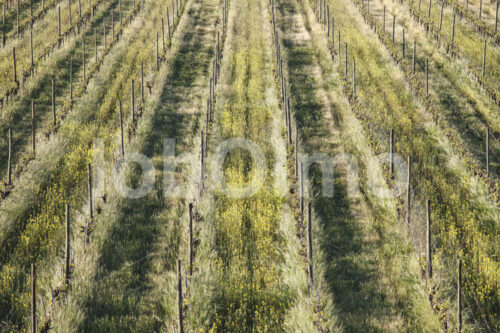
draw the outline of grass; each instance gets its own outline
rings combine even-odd
[[[73,327],[86,331],[154,331],[170,329],[169,323],[176,317],[174,280],[175,281],[176,258],[182,254],[185,247],[187,199],[176,199],[164,196],[162,179],[160,175],[153,191],[143,199],[125,199],[113,190],[109,192],[110,201],[99,218],[93,237],[95,242],[82,261],[91,263],[92,271],[81,270],[75,278],[73,288],[79,290],[62,303],[56,327],[61,331]],[[190,151],[199,125],[200,112],[196,111],[204,104],[208,74],[215,38],[214,30],[218,1],[205,2],[194,1],[185,8],[189,16],[184,18],[179,27],[181,29],[167,58],[167,65],[162,67],[155,81],[153,93],[148,99],[145,113],[130,148],[154,159],[157,168],[161,169],[163,147],[160,143],[165,138],[175,138],[177,154]],[[192,178],[189,168],[181,167],[177,176],[189,185]],[[130,177],[136,179],[142,176],[136,173]],[[118,249],[115,245],[117,241],[121,244]]]
[[[426,300],[423,285],[419,280],[417,261],[404,237],[404,230],[401,226],[394,204],[371,195],[368,190],[370,182],[375,179],[381,184],[381,169],[372,165],[375,158],[369,151],[358,122],[354,117],[347,100],[344,96],[340,79],[334,71],[337,64],[331,64],[325,36],[315,21],[309,8],[294,1],[280,1],[278,8],[285,52],[285,61],[292,84],[293,107],[305,151],[311,153],[323,152],[333,157],[347,152],[356,158],[360,167],[359,180],[361,192],[355,194],[347,190],[353,176],[344,161],[336,167],[334,198],[328,198],[321,195],[321,169],[316,167],[311,170],[311,191],[315,216],[316,253],[321,253],[321,260],[318,266],[322,268],[324,282],[332,295],[332,302],[343,331],[350,332],[365,332],[438,331],[438,322]]]

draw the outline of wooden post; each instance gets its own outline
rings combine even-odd
[[[20,15],[20,0],[17,0],[17,15],[16,19],[17,25],[17,38],[19,38],[20,34],[20,25],[19,21]]]
[[[159,70],[159,44],[158,46],[159,42],[159,35],[157,31],[156,33],[156,69]]]
[[[168,32],[169,44],[170,45],[171,36],[170,23],[169,10],[167,7],[167,16],[166,14],[167,20],[167,28]]]
[[[177,261],[177,266],[178,284],[177,288],[178,308],[178,327],[179,333],[183,333],[183,304],[182,283],[181,261],[179,258]]]
[[[204,133],[202,129],[201,133],[201,137],[200,135],[201,141],[201,183],[203,187],[204,177],[204,158],[205,154],[204,143]]]
[[[440,18],[439,31],[443,30],[442,29],[443,15],[444,10],[444,6],[445,2],[443,1],[441,5]]]
[[[14,77],[14,81],[17,85],[18,82],[17,77],[17,71],[16,54],[16,50],[14,46],[13,49],[13,63]]]
[[[356,99],[356,62],[354,57],[353,60],[353,98]]]
[[[496,4],[496,8],[495,21],[495,25],[494,32],[497,33],[498,29],[498,16],[500,1],[497,1]]]
[[[119,0],[119,15],[120,23],[121,27],[123,25],[122,16],[122,4],[121,0]]]
[[[189,258],[190,262],[189,271],[190,276],[192,276],[193,272],[193,223],[193,204],[189,202]]]
[[[454,43],[455,29],[456,14],[453,14],[452,30],[451,41],[452,47]]]
[[[55,128],[57,121],[56,116],[56,112],[55,95],[55,80],[53,77],[51,84],[52,82],[52,96],[51,94],[52,100],[52,106],[53,120],[53,124]]]
[[[425,66],[426,70],[426,93],[428,96],[429,92],[429,60],[430,59],[426,58],[426,68]]]
[[[79,13],[79,17],[81,21],[82,15],[82,11],[81,0],[78,0]]]
[[[480,0],[479,10],[478,17],[480,20],[482,16],[482,0]]]
[[[73,100],[73,61],[71,56],[70,61],[70,102],[74,101]]]
[[[427,256],[427,274],[428,278],[432,278],[433,269],[432,262],[432,246],[431,239],[432,241],[431,234],[431,220],[430,213],[431,205],[430,200],[427,200],[426,203],[427,228],[426,242]]]
[[[395,43],[395,31],[396,17],[394,13],[393,18],[393,22],[392,37],[392,42]]]
[[[132,122],[136,121],[135,120],[135,91],[134,86],[135,82],[134,79],[132,79],[131,84],[131,106]]]
[[[392,179],[394,175],[394,131],[392,128],[390,131],[390,149],[389,147],[390,153],[390,173]]]
[[[348,45],[349,44],[345,43],[345,73],[346,77],[348,73]]]
[[[35,114],[34,101],[31,102],[32,110],[32,150],[34,154],[36,150],[36,145],[35,132],[36,128],[35,127]]]
[[[68,0],[68,5],[69,19],[69,23],[70,27],[72,26],[72,22],[71,7],[71,0]]]
[[[291,118],[290,100],[287,96],[287,101],[288,119],[288,127],[289,139],[288,143],[291,147],[292,141],[292,135]]]
[[[300,212],[301,216],[303,216],[304,208],[304,181],[303,166],[303,162],[301,162],[300,165],[300,199]]]
[[[3,47],[5,47],[6,39],[5,22],[6,8],[6,4],[4,4],[3,9],[2,26],[2,43]]]
[[[58,7],[58,34],[60,38],[61,36],[61,9],[59,5]]]
[[[308,238],[307,236],[308,244],[308,266],[309,280],[311,288],[312,288],[313,284],[313,256],[312,235],[312,205],[310,200],[308,203]]]
[[[428,16],[429,19],[431,15],[432,1],[432,0],[429,0]]]
[[[32,329],[32,333],[36,333],[37,331],[36,307],[36,268],[35,263],[32,263],[31,266],[31,315]]]
[[[339,64],[340,64],[340,60],[341,44],[341,38],[340,40],[341,35],[340,28],[338,31],[338,48],[339,58],[338,56],[339,60]]]
[[[485,76],[486,60],[486,53],[487,41],[485,37],[484,43],[483,56],[482,70],[482,74],[483,78]]]
[[[141,95],[142,103],[146,102],[145,101],[144,86],[144,69],[143,62],[141,62]]]
[[[165,31],[164,22],[164,18],[161,19],[162,24],[161,22],[162,28],[162,45],[163,51],[165,54],[166,49],[165,48]]]
[[[93,203],[92,184],[92,169],[91,164],[88,164],[88,187],[89,205],[89,215],[91,220],[93,220],[94,217],[93,212]]]
[[[104,46],[104,50],[108,49],[107,48],[107,42],[106,25],[106,20],[104,17],[103,24],[103,30]]]
[[[405,30],[403,27],[402,34],[402,50],[403,60],[405,57]]]
[[[120,99],[119,104],[119,110],[120,126],[121,144],[121,151],[122,159],[124,159],[125,152],[124,151],[124,135],[123,120],[122,103]]]
[[[12,150],[13,146],[12,141],[12,130],[10,127],[8,130],[8,185],[12,185],[12,154],[13,156]]]
[[[419,0],[418,3],[418,12],[420,12],[421,6],[421,0]]]
[[[31,27],[30,32],[30,46],[31,64],[31,71],[34,71],[34,58],[33,41],[33,30]]]
[[[330,24],[329,5],[327,5],[327,35],[329,38],[330,34]]]
[[[413,50],[412,67],[412,74],[415,74],[416,70],[416,40],[414,40],[413,46]]]
[[[66,239],[65,260],[65,279],[67,285],[69,283],[70,275],[70,208],[69,204],[65,204],[66,230]]]
[[[458,270],[457,291],[457,301],[458,323],[458,332],[460,333],[462,330],[462,278],[462,260],[461,257],[458,261]]]
[[[97,40],[97,30],[98,29],[94,28],[94,41],[95,57],[95,61],[97,64],[98,57]]]
[[[409,156],[408,155],[407,164],[407,174],[408,172],[407,179],[407,223],[408,229],[410,226],[411,206],[411,182],[410,184],[411,178],[411,160]]]
[[[111,15],[112,31],[112,38],[116,37],[115,36],[115,29],[114,14],[114,10],[111,11]]]
[[[486,133],[486,167],[487,175],[489,178],[490,173],[489,168],[489,129],[487,126]]]
[[[86,57],[85,42],[85,38],[84,35],[82,39],[83,53],[83,73],[84,81],[86,78]]]
[[[297,181],[298,179],[298,173],[299,169],[298,164],[298,127],[296,124],[295,133],[295,175]]]
[[[332,39],[332,47],[334,50],[335,42],[335,20],[333,14],[331,19],[332,21],[332,27],[331,31]]]

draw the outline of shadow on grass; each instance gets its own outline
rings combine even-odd
[[[378,266],[376,259],[376,242],[367,240],[366,231],[355,213],[356,209],[347,194],[346,175],[342,170],[335,170],[334,198],[321,197],[321,169],[314,165],[310,171],[310,178],[314,195],[313,206],[320,223],[320,232],[317,236],[319,245],[325,256],[326,269],[324,278],[333,297],[334,306],[345,332],[383,332],[375,322],[393,312],[379,283]],[[336,152],[336,144],[328,140],[332,136],[323,118],[324,106],[318,96],[319,86],[311,71],[316,69],[315,51],[309,43],[293,40],[294,33],[303,34],[298,28],[295,32],[289,22],[290,16],[298,13],[290,0],[281,1],[278,8],[281,13],[280,27],[288,33],[283,42],[287,52],[287,65],[289,70],[294,114],[307,153],[325,152],[333,157]]]
[[[123,332],[143,331],[147,332],[160,331],[166,316],[161,295],[148,295],[154,284],[148,278],[148,273],[156,269],[163,272],[173,271],[179,252],[181,226],[180,222],[184,215],[185,207],[182,203],[166,202],[163,196],[162,180],[160,176],[152,193],[142,199],[119,199],[111,205],[118,208],[110,212],[111,218],[116,220],[108,238],[105,240],[98,263],[99,271],[94,287],[85,307],[87,311],[83,331],[92,332],[118,331]],[[146,144],[141,151],[147,156],[163,156],[163,138],[176,138],[176,150],[187,148],[193,133],[197,132],[198,117],[200,113],[188,114],[184,108],[190,105],[195,84],[200,76],[207,77],[212,53],[212,43],[207,43],[208,38],[213,41],[213,33],[193,28],[208,26],[212,8],[201,6],[196,11],[189,13],[191,22],[172,65],[172,70],[167,79],[162,91],[160,108],[154,114],[151,129],[144,140]],[[161,267],[152,267],[153,256],[160,254]],[[140,172],[136,172],[131,178],[136,181],[140,176]],[[165,234],[161,242],[158,246],[158,234]]]

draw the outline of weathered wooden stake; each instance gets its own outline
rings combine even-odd
[[[83,73],[84,81],[86,78],[86,53],[85,42],[85,38],[82,38],[83,55]]]
[[[144,84],[144,65],[142,61],[141,63],[141,95],[142,103],[146,102],[145,101]]]
[[[193,255],[194,257],[193,250],[193,204],[189,202],[189,258],[190,262],[189,271],[189,275],[192,276],[193,272]]]
[[[18,82],[17,77],[17,71],[16,54],[16,50],[14,46],[13,49],[13,63],[14,77],[14,81],[17,85]]]
[[[480,20],[482,16],[482,0],[480,0],[479,10],[478,17]]]
[[[2,43],[3,47],[5,47],[6,39],[5,20],[6,10],[6,4],[4,4],[3,9],[2,26]]]
[[[17,38],[19,38],[20,34],[20,25],[19,21],[20,17],[20,0],[17,0],[17,15],[16,19],[17,25]]]
[[[177,259],[177,267],[178,283],[177,288],[178,308],[178,327],[179,333],[183,333],[184,332],[183,327],[183,303],[182,282],[181,260],[181,259]]]
[[[12,154],[13,156],[12,150],[13,146],[12,141],[12,130],[10,127],[8,130],[8,185],[12,185]]]
[[[37,332],[37,328],[36,307],[36,268],[35,263],[32,263],[31,266],[31,315],[32,329],[32,333],[36,333]]]
[[[458,305],[457,303],[458,321],[458,332],[460,333],[462,330],[462,261],[461,257],[458,261],[458,270],[457,291],[457,297]]]
[[[55,93],[55,80],[53,77],[52,82],[52,108],[53,118],[53,122],[54,128],[56,125],[56,121],[57,123],[56,116],[56,110]]]
[[[33,100],[31,104],[32,106],[32,132],[31,130],[32,138],[32,150],[34,154],[36,150],[36,145],[35,132],[36,128],[35,127],[35,113],[34,102]]]
[[[79,17],[81,21],[82,15],[82,11],[81,0],[78,0],[79,13]]]
[[[94,216],[93,211],[93,203],[92,184],[92,169],[91,164],[88,164],[88,187],[89,205],[89,215],[91,220],[93,220]]]
[[[71,0],[68,0],[68,5],[69,19],[69,23],[70,27],[72,26],[72,22],[71,7]]]
[[[495,25],[494,32],[497,33],[498,29],[498,16],[500,1],[497,1],[496,4],[496,8],[495,21]]]
[[[33,41],[33,30],[31,27],[30,32],[30,46],[31,64],[31,70],[29,71],[34,71],[34,58]]]
[[[486,166],[487,176],[491,175],[490,174],[489,165],[489,129],[487,126],[486,133]]]
[[[58,6],[58,34],[60,38],[61,36],[61,10],[60,6]]]
[[[136,121],[135,120],[135,91],[134,86],[135,82],[134,79],[132,79],[131,84],[131,106],[132,122]]]
[[[394,13],[393,17],[392,38],[392,42],[395,43],[395,33],[396,17]]]
[[[301,216],[303,216],[304,208],[304,179],[303,166],[303,162],[300,162],[300,210]]]
[[[443,30],[442,29],[443,15],[444,10],[444,6],[445,2],[443,1],[441,5],[440,18],[439,31]]]
[[[345,74],[347,77],[348,73],[348,45],[349,44],[345,43]]]
[[[94,42],[95,56],[95,60],[96,64],[98,60],[98,56],[97,39],[97,30],[98,29],[94,28]]]
[[[483,56],[482,70],[482,74],[483,78],[485,76],[486,62],[486,53],[487,41],[485,37],[484,43]]]
[[[414,41],[413,46],[413,51],[412,68],[412,74],[415,74],[416,70],[416,41]]]
[[[390,131],[390,149],[389,147],[390,155],[390,171],[391,179],[394,175],[394,131],[392,128]]]
[[[313,256],[312,235],[312,205],[310,200],[308,203],[308,238],[307,236],[308,244],[308,266],[309,280],[311,288],[312,288],[313,284]]]
[[[201,181],[203,187],[204,177],[204,158],[205,154],[204,141],[204,133],[202,129],[201,133],[201,137],[200,135],[201,141]]]
[[[119,0],[119,18],[121,27],[123,25],[122,14],[122,2],[123,1]]]
[[[166,14],[167,22],[167,27],[169,42],[169,44],[170,46],[171,36],[170,19],[169,14],[169,10],[167,7],[167,16]]]
[[[165,54],[166,49],[165,48],[165,31],[164,22],[164,18],[161,19],[162,24],[161,22],[162,30],[162,45],[163,51]]]
[[[353,98],[356,99],[356,62],[354,57],[353,60]]]
[[[327,35],[329,38],[330,34],[330,22],[329,5],[327,5]]]
[[[411,182],[410,184],[411,178],[411,160],[409,156],[408,155],[407,164],[407,190],[407,223],[408,229],[410,226],[411,206]]]
[[[104,17],[103,26],[103,30],[104,46],[104,50],[108,49],[107,48],[107,42],[106,25],[106,20]]]
[[[156,69],[159,70],[159,34],[160,33],[156,32]]]
[[[70,275],[70,208],[69,204],[65,204],[66,230],[66,240],[65,261],[65,279],[67,285],[69,283]]]
[[[402,36],[402,50],[403,60],[405,57],[405,30],[403,27]]]
[[[123,102],[119,101],[119,114],[120,126],[121,144],[121,151],[122,159],[124,159],[125,152],[124,151],[124,137],[123,118],[122,103]]]
[[[295,131],[295,175],[297,181],[298,179],[298,173],[299,169],[298,162],[298,127],[296,124]]]
[[[114,15],[114,11],[111,11],[111,15],[112,31],[112,38],[116,37],[115,36],[115,24]]]
[[[454,43],[455,32],[455,28],[456,14],[453,14],[452,30],[451,41],[452,47]]]
[[[426,70],[425,76],[426,74],[426,93],[428,96],[429,92],[429,60],[430,59],[426,58],[426,63],[425,68],[426,68],[425,72]]]
[[[432,1],[432,0],[429,0],[428,16],[429,19],[431,15]]]
[[[427,274],[428,278],[432,278],[432,253],[431,232],[431,224],[430,209],[431,209],[430,205],[430,200],[427,200],[426,203],[427,228],[426,242],[427,256]]]

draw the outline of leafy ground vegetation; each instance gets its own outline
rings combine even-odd
[[[0,48],[0,242],[0,332],[407,332],[494,332],[499,330],[499,181],[500,174],[499,39],[495,29],[496,3],[487,1],[291,0],[124,0],[18,1],[4,1]],[[308,156],[329,156],[333,173],[334,195],[325,194],[326,161],[303,165]],[[117,179],[133,189],[152,183],[146,194],[137,198],[125,195]],[[149,158],[151,169],[127,160],[134,154]],[[255,180],[262,185],[249,196],[238,195]],[[220,160],[220,149],[229,142],[237,145]],[[387,155],[392,148],[397,162],[393,173]],[[250,151],[253,146],[263,152],[263,165]]]

